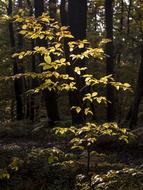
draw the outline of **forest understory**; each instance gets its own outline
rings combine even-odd
[[[143,72],[143,0],[18,0],[0,0],[0,190],[143,190]]]

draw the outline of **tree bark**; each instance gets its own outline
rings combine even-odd
[[[75,40],[82,40],[86,38],[87,17],[87,0],[69,0],[68,3],[68,24],[70,27],[71,34],[74,36]],[[69,93],[70,106],[78,106],[82,108],[82,110],[81,112],[77,114],[76,111],[72,110],[71,112],[72,116],[72,119],[73,123],[83,123],[85,119],[84,117],[83,108],[83,103],[82,101],[83,95],[80,90],[82,89],[85,84],[83,79],[78,75],[75,74],[72,66],[68,69],[69,75],[70,75],[75,77],[77,86],[77,90],[74,91]],[[82,65],[83,68],[85,65],[85,60],[77,60],[75,64],[74,62],[74,67]],[[84,50],[81,50],[77,49],[75,53],[80,53]]]
[[[132,4],[132,0],[129,0],[128,14],[127,25],[127,37],[130,33],[130,22],[131,10]]]
[[[141,46],[140,57],[141,55],[141,61],[138,74],[138,79],[137,81],[135,94],[134,101],[130,111],[129,125],[130,129],[134,129],[136,127],[137,123],[137,118],[138,120],[137,116],[138,116],[139,107],[143,94],[143,90],[142,86],[143,84],[143,43]]]
[[[54,91],[44,90],[43,93],[45,100],[47,112],[49,120],[49,124],[50,126],[54,125],[55,121],[59,120],[58,106],[57,103],[56,99],[56,95]],[[37,17],[41,16],[44,11],[44,0],[34,0],[35,12],[35,17]],[[47,46],[47,42],[44,40],[38,40],[37,42],[38,44],[43,46]],[[40,57],[40,61],[44,60],[43,59],[43,57]]]
[[[22,86],[22,80],[20,79],[15,79],[14,82],[14,86],[16,102],[16,119],[19,120],[23,119],[23,108],[22,95],[23,91]],[[14,31],[13,23],[11,22],[10,21],[8,26],[9,28],[10,44],[11,48],[13,52],[13,54],[16,48],[15,38]],[[19,73],[19,70],[17,62],[15,58],[12,59],[13,67],[13,74],[15,75]],[[7,11],[9,16],[13,15],[12,14],[13,9],[12,8],[12,0],[9,0],[8,3],[8,9]]]
[[[70,28],[72,34],[75,38],[75,40],[82,40],[86,38],[86,34],[87,20],[87,0],[69,0],[68,5],[69,3],[68,8],[68,20]]]
[[[124,30],[123,29],[123,25],[124,17],[124,1],[122,0],[121,3],[121,12],[120,25],[120,31]]]
[[[27,118],[34,122],[35,118],[35,96],[33,93],[31,96],[30,94],[28,99],[27,106]],[[31,62],[31,70],[32,72],[36,72],[36,64],[35,55],[32,55]],[[33,8],[32,4],[30,0],[27,0],[27,4],[29,9],[29,16],[32,16],[33,14]],[[36,79],[32,79],[31,89],[32,88],[33,90],[36,86]],[[35,45],[35,40],[32,39],[31,42],[31,49],[33,52]]]
[[[68,1],[64,0],[61,0],[60,9],[60,17],[62,26],[67,26],[68,24],[68,19],[67,21],[68,17],[66,7],[66,2]]]
[[[111,39],[111,42],[110,42],[106,44],[106,55],[107,53],[106,60],[106,74],[109,75],[114,75],[114,59],[113,55],[114,51],[113,40],[113,0],[105,0],[105,18],[106,34],[106,38]],[[114,88],[110,85],[108,85],[107,88],[107,99],[110,103],[107,104],[107,121],[110,122],[111,122],[115,120],[115,105]]]
[[[118,116],[118,122],[120,123],[123,118],[122,111],[123,113],[122,106],[122,99],[121,101],[122,97],[120,96],[120,92],[116,92],[116,97],[117,95],[116,102],[116,113]],[[124,1],[122,0],[120,6],[120,19],[119,32],[121,33],[123,32],[124,24],[123,25],[124,21]],[[117,47],[118,51],[117,49],[117,54],[116,59],[117,65],[120,65],[121,60],[122,50],[123,45],[121,41],[119,39],[119,44],[118,46],[120,47]],[[116,77],[118,80],[118,75],[120,79],[120,73],[116,73]]]
[[[50,17],[56,19],[57,5],[57,0],[49,0],[49,13]]]
[[[25,114],[25,99],[24,95],[25,85],[25,81],[24,77],[21,77],[19,80],[19,86],[20,84],[19,90],[20,88],[20,94],[22,101],[23,117],[24,120]],[[18,24],[19,30],[18,28],[17,41],[17,51],[21,52],[23,49],[24,42],[23,35],[19,34],[19,32],[21,29],[21,24]],[[24,73],[23,61],[18,59],[17,58],[18,68],[18,73]],[[23,0],[18,0],[18,8],[21,9],[23,8]]]

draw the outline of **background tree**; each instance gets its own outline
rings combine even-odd
[[[57,104],[56,99],[56,95],[54,91],[44,90],[44,92],[43,92],[45,100],[47,112],[49,120],[49,125],[53,125],[55,121],[59,120],[59,117]],[[35,16],[36,18],[40,16],[44,13],[44,1],[39,0],[35,0],[34,2],[35,12]],[[37,40],[37,45],[38,45],[42,46],[41,45],[45,47],[48,45],[46,41],[44,40],[39,40],[41,39]],[[41,63],[43,59],[44,58],[40,56],[39,59],[39,60]],[[43,27],[44,28],[45,28],[44,24]]]
[[[62,0],[61,2],[53,0],[49,1],[35,1],[35,9],[34,6],[34,1],[24,0],[22,1],[12,1],[12,14],[16,14],[21,6],[18,4],[22,2],[24,11],[27,15],[31,15],[35,14],[37,18],[45,11],[50,14],[51,17],[59,20],[59,10],[61,15],[61,24],[69,27],[75,39],[82,40],[86,38],[91,42],[94,47],[98,46],[99,41],[106,37],[114,40],[114,48],[112,42],[107,44],[106,45],[106,59],[101,60],[95,59],[95,65],[89,64],[92,60],[91,58],[88,62],[85,60],[76,60],[75,64],[84,66],[88,63],[88,68],[95,76],[100,77],[106,72],[106,73],[115,75],[117,80],[129,82],[132,86],[135,93],[128,93],[128,96],[123,96],[122,92],[114,93],[108,85],[107,96],[110,102],[107,107],[108,117],[108,121],[117,119],[122,123],[129,109],[131,110],[127,120],[131,120],[131,113],[134,110],[133,103],[137,93],[137,83],[139,76],[139,66],[141,62],[140,57],[142,38],[142,19],[141,12],[142,6],[139,0],[125,1],[108,1],[88,0],[88,4],[86,1],[66,1]],[[25,94],[26,91],[39,85],[39,80],[35,79],[14,79],[20,82],[17,92],[21,95],[16,96],[15,87],[10,89],[14,90],[10,96],[9,90],[2,90],[1,105],[1,109],[3,113],[7,113],[7,109],[9,114],[0,114],[13,119],[17,117],[16,115],[19,114],[21,119],[29,119],[36,122],[42,117],[46,117],[46,109],[51,119],[55,121],[59,118],[57,108],[60,104],[60,114],[62,118],[68,117],[70,121],[72,116],[73,123],[80,123],[84,121],[83,113],[82,112],[78,115],[74,110],[71,111],[71,115],[65,110],[74,105],[80,105],[84,93],[86,88],[82,78],[75,74],[72,67],[70,66],[66,68],[66,72],[75,77],[78,82],[78,89],[76,93],[70,93],[68,102],[66,93],[61,94],[60,98],[53,92],[46,92],[46,96],[50,95],[49,100],[46,104],[47,109],[44,108],[44,104],[40,94],[27,96]],[[13,53],[18,49],[33,49],[36,45],[35,40],[27,40],[23,41],[18,33],[18,25],[12,22],[14,34],[15,47],[8,50],[7,46],[11,46],[11,42],[6,39],[6,25],[0,22],[1,26],[0,34],[1,33],[0,39],[1,47],[0,55],[1,65],[0,74],[3,75],[8,73],[8,75],[12,74],[13,65],[7,57],[6,54],[10,54],[12,49]],[[38,56],[33,55],[30,59],[28,59],[23,62],[16,60],[16,66],[18,70],[17,74],[25,72],[41,72],[38,66],[43,59],[42,56],[39,60]],[[96,111],[96,121],[106,120],[106,109],[104,106],[99,108],[98,105],[94,104],[92,109]],[[9,1],[0,1],[0,14],[5,15],[8,13]],[[72,63],[74,62],[69,58],[68,39],[64,43],[65,48],[64,51],[66,59]],[[138,118],[139,124],[142,120],[142,106],[140,100]],[[84,51],[84,48],[78,48],[73,52],[79,54]],[[48,42],[44,42],[44,40],[37,40],[46,47],[48,47]],[[17,109],[17,101],[21,101],[20,105]],[[5,89],[5,85],[1,82],[2,89]],[[100,89],[101,94],[105,93],[104,89]],[[9,85],[11,86],[16,82],[10,82]],[[37,110],[39,110],[39,114],[36,115]],[[24,44],[20,47],[19,43]],[[27,61],[27,65],[23,64]],[[63,105],[61,102],[65,100]],[[12,61],[14,64],[14,57]]]
[[[22,98],[23,90],[22,85],[23,87],[23,83],[22,79],[15,79],[14,82],[15,95],[16,101],[16,116],[17,120],[22,120],[24,118],[23,111],[23,102]],[[11,49],[16,50],[16,46],[14,30],[13,23],[11,22],[9,22],[9,29],[10,41]],[[16,58],[12,59],[13,65],[13,74],[15,75],[21,72],[21,69],[20,69],[16,59],[14,59]],[[13,5],[11,0],[9,0],[8,3],[8,15],[11,16],[12,14],[12,7]],[[18,46],[21,50],[22,42],[21,38],[19,35],[19,42]]]
[[[84,1],[80,0],[78,1],[74,0],[70,0],[69,2],[68,0],[68,24],[70,28],[71,34],[74,36],[75,40],[81,40],[86,39],[86,35],[87,19],[87,1],[85,0]],[[70,106],[81,106],[82,108],[82,97],[83,97],[81,89],[83,88],[85,84],[84,83],[82,79],[77,75],[78,76],[74,76],[73,68],[69,67],[68,73],[72,76],[76,77],[77,84],[77,88],[78,90],[74,92],[70,92],[69,96]],[[84,121],[84,117],[82,112],[79,114],[77,114],[74,110],[70,113],[72,113],[72,117],[73,123],[80,123]],[[74,62],[75,65],[81,65],[83,68],[85,65],[85,60],[81,61],[82,60],[77,60],[75,64]],[[76,51],[77,55],[78,53],[84,51],[80,49],[77,49]]]
[[[111,0],[105,0],[105,16],[106,34],[106,38],[111,40],[111,42],[107,43],[106,46],[106,67],[107,65],[106,71],[107,75],[114,75],[114,54],[113,37],[113,1]],[[114,121],[115,119],[115,102],[114,91],[113,87],[109,85],[107,88],[107,98],[109,102],[108,104],[107,111],[107,121]]]

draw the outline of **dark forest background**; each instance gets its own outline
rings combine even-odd
[[[114,1],[116,2],[108,1],[87,1],[89,2],[71,1],[69,4],[65,1],[57,2],[53,0],[49,1],[1,1],[1,15],[13,15],[17,13],[19,9],[23,9],[30,15],[40,16],[44,12],[49,14],[53,18],[59,21],[62,25],[69,26],[72,34],[78,40],[82,40],[86,38],[91,42],[94,47],[104,38],[113,39],[112,43],[108,43],[106,49],[106,54],[108,55],[105,60],[99,63],[96,59],[93,64],[89,65],[94,75],[99,76],[106,74],[114,74],[116,80],[123,82],[127,82],[132,86],[133,92],[124,94],[115,92],[111,89],[107,89],[107,99],[112,102],[104,111],[96,109],[98,121],[106,120],[123,122],[126,120],[130,128],[135,128],[138,120],[141,126],[142,116],[142,108],[141,104],[142,94],[142,15],[142,3],[137,1]],[[59,95],[52,92],[46,92],[44,96],[40,94],[39,95],[35,95],[33,100],[26,95],[27,90],[32,87],[31,81],[23,78],[13,81],[1,82],[1,99],[0,103],[1,115],[0,122],[5,123],[17,120],[30,120],[35,122],[39,122],[41,118],[49,118],[49,121],[66,120],[71,120],[71,115],[68,110],[69,106],[67,94]],[[27,48],[32,48],[34,45],[34,39],[31,43],[23,39],[22,35],[18,35],[19,27],[17,24],[13,23],[6,24],[1,21],[1,33],[0,37],[1,49],[1,67],[0,71],[2,76],[7,75],[14,75],[18,73],[22,73],[34,70],[37,64],[37,60],[33,56],[31,60],[27,60],[28,64],[22,64],[17,60],[12,60],[11,55],[15,52],[19,52]],[[72,119],[75,119],[73,115]]]
[[[98,189],[132,189],[130,190],[143,189],[142,153],[142,139],[143,107],[142,103],[143,91],[143,4],[142,0],[33,0],[0,0],[0,150],[2,154],[0,170],[0,188],[7,190],[21,190],[76,189]],[[56,38],[50,38],[50,33],[46,34],[47,38],[39,34],[35,37],[26,38],[28,23],[35,21],[41,24],[42,31],[49,32],[56,22],[54,30],[62,31],[61,35],[63,39],[57,43]],[[52,43],[58,44],[57,49],[46,56],[43,52],[37,55],[38,49],[36,53],[26,57],[24,54],[27,50],[34,51],[36,46],[46,48],[52,47]],[[52,77],[43,78],[45,69],[38,66],[44,61],[49,65],[59,60],[59,64],[65,64],[64,70],[59,67],[57,74],[51,65],[48,70]],[[44,83],[47,79],[52,80],[52,85],[56,84],[56,80],[61,76],[65,81],[65,89],[61,91]],[[82,77],[89,78],[88,73],[99,80],[103,87],[99,85],[95,88],[84,81]],[[81,58],[82,54],[88,49],[88,44],[92,47],[93,55],[91,51],[87,57]],[[77,90],[74,90],[67,85],[70,80],[75,80]],[[73,154],[69,146],[69,142],[74,144],[79,150]],[[61,142],[60,137],[53,134],[53,129],[64,136]],[[59,47],[64,51],[59,55],[55,53]],[[95,153],[96,146],[97,150],[95,157],[91,158],[91,152]],[[71,57],[78,54],[79,56],[75,61]],[[115,142],[114,136],[117,136],[119,141],[125,142]],[[89,102],[84,104],[84,95]],[[34,20],[25,22],[28,17]],[[97,97],[96,91],[98,91],[101,97]],[[65,134],[72,132],[74,136]],[[73,160],[77,161],[75,165],[73,167]],[[50,16],[51,20],[49,21],[46,15]],[[33,173],[30,177],[30,168]],[[54,149],[56,145],[60,149]],[[55,165],[58,159],[59,165]],[[64,161],[61,168],[61,160]],[[76,46],[75,50],[70,50]],[[63,171],[66,173],[62,176]],[[35,31],[37,26],[35,23]],[[27,180],[25,184],[25,176]],[[118,124],[119,128],[115,125]]]

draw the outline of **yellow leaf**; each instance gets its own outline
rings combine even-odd
[[[89,114],[93,115],[93,112],[89,109],[91,108],[86,108],[84,112],[86,116],[87,115]]]
[[[97,92],[93,92],[92,95],[92,97],[94,97],[98,95],[98,93]]]
[[[45,55],[44,58],[45,62],[49,64],[51,63],[51,57],[49,55]]]
[[[24,24],[22,27],[23,30],[27,29],[27,25]]]
[[[79,76],[81,73],[81,69],[79,67],[75,67],[75,70],[74,70]]]
[[[79,107],[78,108],[77,106],[76,111],[78,114],[81,110],[81,108]]]
[[[79,44],[78,48],[79,47],[80,48],[84,48],[84,44],[83,43]]]

